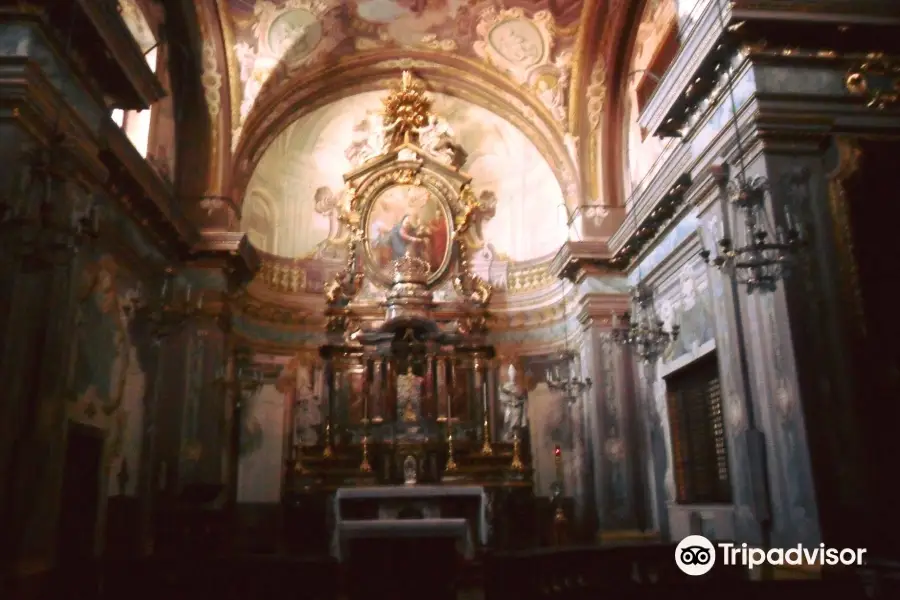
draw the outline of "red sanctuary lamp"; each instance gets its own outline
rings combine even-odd
[[[554,537],[557,545],[564,544],[566,537],[565,533],[567,520],[563,506],[564,498],[564,475],[562,465],[562,452],[560,444],[554,445],[554,461],[556,469],[556,480],[552,486],[552,501],[556,506],[554,517]]]

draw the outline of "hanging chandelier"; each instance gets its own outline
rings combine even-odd
[[[561,369],[559,364],[547,370],[546,381],[550,389],[559,392],[570,404],[574,404],[585,392],[591,389],[593,383],[590,377],[582,379],[577,375],[580,371],[580,362],[576,353],[569,348],[568,329],[568,320],[565,285],[565,279],[562,284],[562,290],[564,338],[564,349],[559,353],[558,358],[565,368]]]
[[[680,325],[672,324],[671,330],[666,330],[664,321],[657,316],[653,301],[652,290],[639,281],[632,291],[632,311],[623,315],[624,326],[616,328],[612,332],[613,340],[620,345],[632,347],[637,355],[645,362],[653,362],[663,353],[668,346],[678,338],[680,331]]]
[[[781,210],[781,222],[777,224],[770,220],[767,211],[767,200],[771,200],[769,180],[762,176],[748,176],[744,162],[745,148],[738,120],[738,108],[735,96],[735,84],[732,70],[725,65],[719,65],[724,73],[736,142],[738,172],[732,180],[730,166],[723,161],[712,167],[713,177],[719,187],[722,218],[714,248],[706,248],[702,229],[699,233],[701,241],[700,257],[709,265],[714,266],[738,285],[744,285],[748,294],[774,292],[779,281],[787,277],[806,244],[800,227],[795,218],[788,201],[796,201],[809,173],[802,169],[787,175],[790,194],[780,194],[771,205]],[[723,30],[727,30],[722,8],[719,12],[719,20]]]
[[[739,284],[744,286],[748,294],[756,292],[775,292],[779,281],[785,279],[790,273],[806,243],[803,234],[788,205],[782,206],[783,225],[771,226],[765,209],[769,188],[768,180],[764,177],[747,177],[742,170],[734,180],[729,179],[729,167],[723,164],[713,168],[714,177],[719,181],[723,216],[714,247],[708,248],[704,240],[704,232],[700,230],[701,244],[700,256],[706,263],[715,267]],[[735,218],[743,221],[734,224],[730,223],[728,205],[734,208]]]
[[[139,288],[131,302],[129,309],[137,317],[141,318],[148,324],[150,333],[155,342],[159,343],[182,328],[189,320],[199,314],[203,309],[203,293],[192,296],[192,288],[189,284],[181,288],[176,288],[176,278],[172,269],[167,269],[164,275],[161,289],[156,297],[149,298],[143,288]]]

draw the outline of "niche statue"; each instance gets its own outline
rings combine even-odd
[[[514,365],[510,365],[507,372],[507,379],[500,388],[500,400],[504,414],[502,435],[504,440],[509,441],[513,440],[517,432],[527,426],[527,418],[524,410],[527,393],[516,381],[517,372]]]

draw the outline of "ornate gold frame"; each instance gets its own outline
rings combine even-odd
[[[458,204],[460,191],[469,181],[468,176],[456,177],[456,182],[437,172],[433,165],[426,165],[424,161],[401,161],[380,165],[374,172],[366,173],[356,194],[360,203],[360,227],[362,235],[363,258],[367,273],[373,280],[386,287],[391,285],[392,276],[383,269],[375,265],[372,256],[373,251],[368,234],[371,216],[380,198],[392,188],[407,186],[424,188],[429,192],[439,205],[445,221],[448,237],[443,257],[439,266],[429,276],[427,282],[428,287],[433,287],[445,279],[449,271],[454,253],[455,240],[453,235],[455,215],[460,209],[453,204]]]
[[[454,273],[453,288],[465,302],[484,308],[489,302],[492,292],[490,284],[471,271],[466,243],[462,239],[477,214],[484,208],[470,188],[471,178],[456,167],[456,160],[446,164],[419,146],[418,128],[431,120],[431,101],[424,92],[423,86],[408,71],[403,73],[402,84],[385,99],[384,123],[392,132],[384,151],[344,176],[347,190],[339,218],[349,230],[346,266],[325,287],[326,302],[330,309],[340,309],[340,320],[329,319],[329,328],[345,328],[349,304],[360,291],[367,272],[375,282],[402,296],[414,296],[423,309],[430,304],[431,288],[450,273]],[[443,262],[434,274],[421,273],[412,279],[394,273],[390,282],[380,271],[372,269],[369,242],[365,226],[374,204],[387,189],[400,185],[420,186],[429,190],[448,213],[448,243]],[[360,269],[359,246],[364,250],[363,265]]]

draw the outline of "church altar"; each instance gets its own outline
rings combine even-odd
[[[489,498],[482,486],[406,485],[401,486],[388,485],[372,487],[353,487],[341,488],[336,491],[333,502],[334,538],[333,547],[337,547],[343,531],[366,529],[361,523],[370,523],[377,531],[390,533],[390,527],[384,523],[403,524],[398,530],[405,531],[417,523],[430,526],[436,523],[460,521],[466,525],[467,532],[471,530],[481,546],[488,546],[490,533],[488,516]],[[448,517],[441,513],[443,501],[451,498],[470,498],[477,501],[477,508],[474,519]],[[374,505],[377,512],[346,514],[345,506],[355,501],[361,501],[370,506]],[[360,516],[374,516],[374,519],[359,519]],[[413,518],[403,518],[405,512]],[[472,537],[467,533],[470,546]]]
[[[480,545],[487,546],[493,525],[506,532],[513,528],[496,520],[508,517],[502,506],[514,496],[518,507],[533,501],[531,459],[521,416],[524,403],[509,403],[507,385],[499,385],[497,352],[487,341],[491,285],[471,270],[467,232],[483,207],[472,191],[471,178],[459,169],[461,150],[431,110],[431,101],[408,72],[384,102],[384,131],[374,152],[345,176],[346,187],[340,221],[349,230],[346,267],[325,284],[326,341],[309,373],[310,394],[321,408],[321,424],[295,427],[286,473],[286,499],[296,505],[307,504],[297,497],[325,494],[335,520],[328,545],[338,548],[340,536],[379,531],[397,521],[389,506],[414,500],[422,506],[416,519],[398,526],[403,531],[445,520],[448,501],[477,501],[474,518],[464,518]],[[370,505],[363,519],[347,518],[348,503],[365,501]],[[450,288],[455,294],[453,302],[437,298],[436,290]],[[361,291],[382,290],[379,302]],[[510,405],[519,416],[509,417]],[[439,129],[440,144],[433,139]]]

